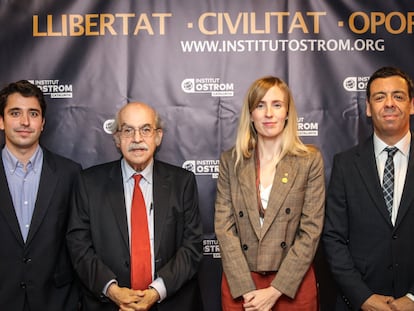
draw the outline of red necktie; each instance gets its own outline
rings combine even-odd
[[[131,288],[137,290],[147,289],[152,280],[151,257],[147,215],[145,203],[139,184],[142,177],[142,175],[134,175],[135,182],[131,208]]]

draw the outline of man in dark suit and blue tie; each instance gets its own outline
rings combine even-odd
[[[38,143],[45,121],[46,102],[40,89],[27,81],[23,80],[11,83],[0,91],[0,128],[5,134],[5,144],[0,153],[0,277],[0,310],[35,311],[78,310],[78,290],[74,282],[74,273],[67,250],[65,240],[71,193],[75,179],[81,168],[79,164],[50,152]]]
[[[159,117],[155,110],[143,103],[128,103],[118,112],[113,128],[115,142],[122,154],[122,159],[89,168],[82,172],[74,195],[73,206],[67,234],[68,245],[75,268],[83,284],[83,308],[88,311],[123,310],[194,311],[202,310],[198,282],[196,276],[202,256],[202,230],[199,212],[197,187],[194,174],[184,169],[154,159],[154,154],[162,139],[163,128]],[[148,240],[150,256],[149,281],[139,284],[133,280],[142,278],[144,273],[131,273],[135,268],[132,249]],[[134,217],[136,187],[140,188],[146,210],[148,231],[134,244]]]
[[[339,291],[335,310],[414,310],[414,140],[410,131],[410,116],[413,112],[413,83],[407,74],[396,68],[385,67],[376,71],[370,78],[367,85],[366,113],[372,120],[374,132],[366,141],[351,149],[335,156],[327,195],[325,224],[323,238],[327,258]]]

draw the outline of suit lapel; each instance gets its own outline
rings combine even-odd
[[[380,182],[377,169],[372,135],[370,139],[369,139],[357,150],[355,164],[359,170],[361,179],[365,186],[368,193],[375,204],[376,207],[387,222],[391,225],[391,220],[388,211],[386,207]]]
[[[274,220],[278,214],[285,200],[293,185],[294,180],[295,180],[299,170],[298,163],[295,159],[295,157],[288,155],[280,161],[277,166],[269,199],[269,203],[265,214],[264,221],[262,229],[262,236],[264,236]]]
[[[0,161],[1,159],[0,168],[0,194],[1,200],[0,209],[0,213],[4,216],[6,224],[9,226],[15,237],[23,247],[24,242],[21,234],[17,218],[8,185],[7,180],[4,169],[3,162],[1,158],[1,149],[0,151]]]
[[[167,169],[159,168],[163,164],[155,160],[154,159],[153,178],[153,200],[154,222],[154,253],[156,257],[158,253],[161,242],[163,238],[164,230],[163,230],[165,221],[168,211],[167,206],[169,205],[168,198],[169,198],[170,186],[172,181]]]
[[[126,247],[127,247],[129,251],[129,243],[128,226],[126,214],[125,200],[123,182],[121,167],[121,161],[116,161],[113,166],[110,170],[109,174],[109,178],[105,187],[105,191],[104,193],[108,194],[109,204],[113,212]]]
[[[413,189],[411,189],[414,184],[414,144],[413,135],[411,135],[410,151],[409,160],[408,164],[406,177],[405,181],[402,195],[398,211],[395,227],[396,228],[398,227],[408,210],[412,203],[414,199],[414,193]]]
[[[51,203],[52,197],[59,179],[56,172],[56,164],[54,160],[47,150],[43,149],[43,160],[42,169],[36,201],[35,206],[32,217],[29,231],[28,236],[26,241],[26,245],[29,245],[39,228],[42,222]]]
[[[240,167],[240,170],[238,175],[238,179],[240,186],[242,199],[244,202],[244,204],[247,208],[248,213],[251,224],[259,240],[261,236],[261,228],[259,215],[258,208],[257,193],[256,184],[256,178],[255,155],[249,159],[246,159],[244,165]]]

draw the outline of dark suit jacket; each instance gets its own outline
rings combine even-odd
[[[380,181],[378,176],[374,152],[373,139],[372,137],[362,144],[335,156],[327,198],[325,226],[323,237],[327,258],[336,281],[341,292],[337,299],[337,310],[358,310],[364,301],[373,294],[389,295],[399,298],[409,292],[414,293],[414,167],[413,148],[414,140],[412,136],[407,175],[395,226],[392,225],[383,197]]]
[[[23,240],[9,190],[2,160],[0,162],[0,269],[0,310],[22,310],[27,297],[26,303],[32,311],[42,310],[76,310],[77,300],[77,290],[73,284],[74,274],[66,247],[65,238],[69,208],[70,197],[74,181],[81,168],[78,164],[54,154],[43,148],[44,159],[38,192],[29,232],[26,243]]]
[[[102,295],[103,288],[112,279],[116,279],[121,287],[130,287],[130,259],[128,231],[120,160],[89,168],[83,172],[79,181],[79,186],[74,196],[72,213],[67,236],[69,248],[74,266],[84,285],[84,310],[118,310],[117,306]],[[155,268],[157,276],[162,277],[167,289],[167,299],[161,303],[157,303],[158,310],[202,310],[199,294],[199,287],[195,278],[202,255],[202,230],[199,213],[197,187],[194,174],[183,169],[155,160],[153,175],[154,239]]]

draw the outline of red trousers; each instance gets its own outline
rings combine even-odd
[[[295,299],[292,299],[284,295],[281,296],[271,310],[274,311],[317,311],[319,307],[315,274],[312,266],[311,266],[305,276],[296,294]],[[237,299],[232,298],[227,280],[223,272],[221,289],[222,299],[222,311],[239,311],[244,310],[243,307],[244,302],[242,297]],[[252,277],[257,289],[261,289],[269,287],[276,274],[274,273],[263,275],[255,272],[251,272]]]

